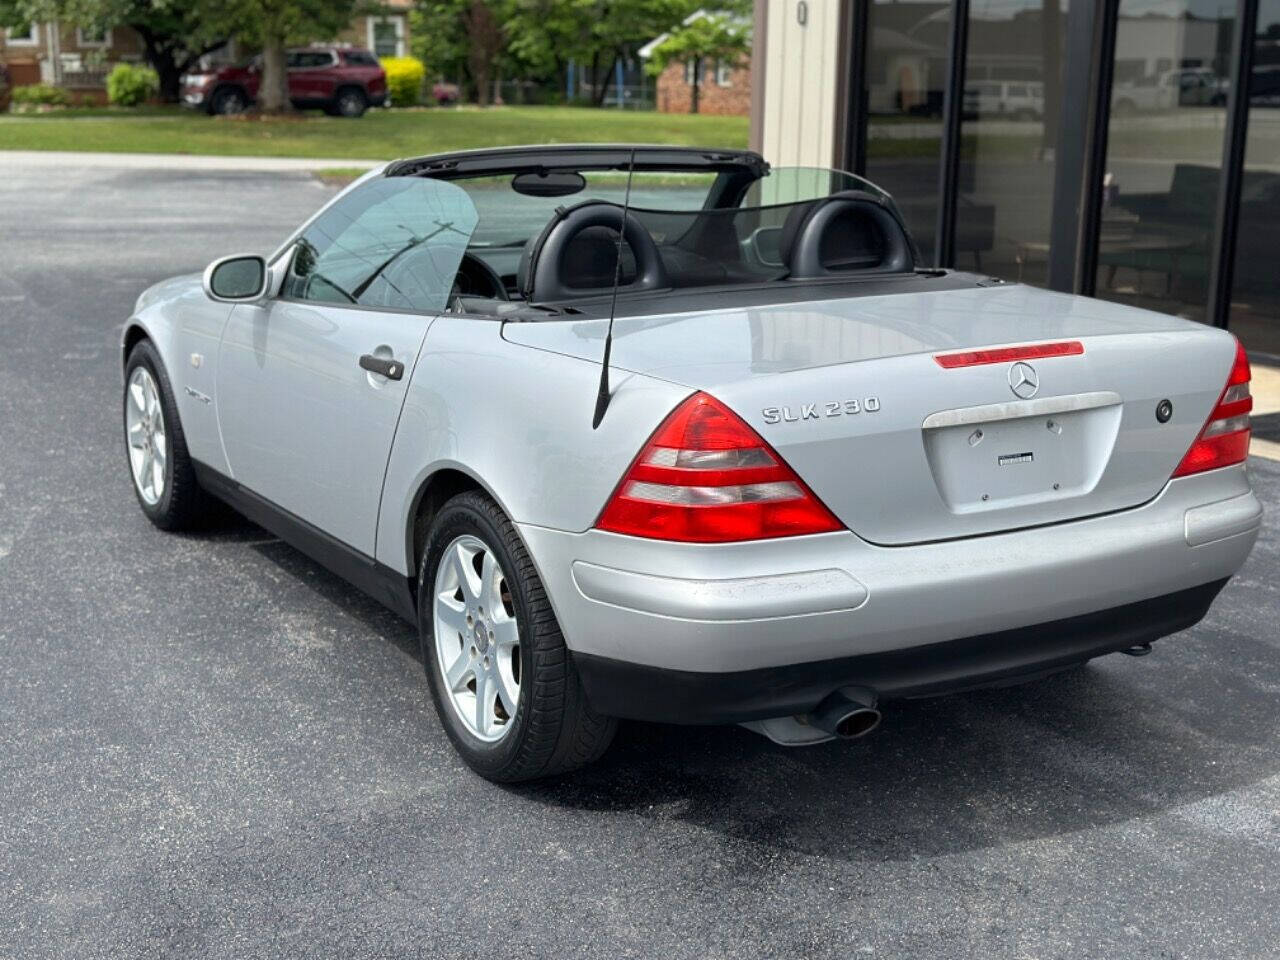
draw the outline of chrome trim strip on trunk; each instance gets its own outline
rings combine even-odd
[[[1057,414],[1092,409],[1123,403],[1121,395],[1112,391],[1097,391],[1065,396],[1013,401],[940,411],[931,414],[923,420],[922,428],[928,430],[948,427]]]

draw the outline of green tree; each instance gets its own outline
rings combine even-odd
[[[225,46],[229,33],[217,28],[223,19],[221,0],[0,0],[0,25],[12,26],[21,23],[63,20],[87,27],[105,27],[126,26],[134,30],[142,40],[145,58],[158,75],[160,96],[167,102],[178,102],[181,94],[181,77],[200,57]]]
[[[455,80],[463,87],[466,81],[467,39],[461,16],[468,0],[420,0],[410,14],[413,53],[424,63],[429,77]]]
[[[533,16],[527,16],[525,0],[419,0],[413,14],[414,52],[434,75],[456,77],[461,86],[470,88],[474,99],[483,106],[490,103],[493,83],[504,75],[544,78],[546,64],[536,61],[536,54],[544,49],[548,33]],[[564,0],[537,0],[548,8]],[[527,55],[535,52],[533,61]]]
[[[487,82],[498,75],[506,75],[562,83],[570,60],[589,67],[596,81],[595,102],[603,104],[617,62],[697,9],[698,0],[418,0],[414,13],[413,28],[415,53],[436,73],[452,72],[472,85],[480,102],[487,102]]]
[[[286,72],[286,48],[290,45],[331,38],[351,20],[361,3],[357,0],[223,0],[210,22],[261,47],[262,54],[262,71],[257,105],[261,112],[272,115],[291,111]]]
[[[647,70],[656,77],[672,62],[693,63],[693,78],[690,113],[698,113],[701,84],[705,62],[718,60],[738,63],[751,48],[750,24],[745,18],[728,13],[716,13],[694,17],[670,32],[667,38],[652,51]]]
[[[631,52],[682,21],[698,8],[698,0],[571,0],[576,6],[583,21],[591,24],[587,48],[580,60],[590,64],[596,83],[594,100],[597,106],[603,104],[618,61],[627,59]]]

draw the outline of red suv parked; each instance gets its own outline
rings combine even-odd
[[[286,57],[289,95],[294,106],[300,109],[321,108],[334,115],[359,118],[369,106],[382,106],[386,101],[387,93],[385,72],[374,55],[366,50],[333,46],[308,48],[288,51]],[[223,67],[213,71],[190,73],[184,79],[184,104],[215,114],[237,114],[249,109],[257,96],[261,75],[261,58],[256,57],[246,64]]]

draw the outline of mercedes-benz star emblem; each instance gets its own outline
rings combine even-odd
[[[1009,384],[1014,394],[1021,399],[1029,399],[1035,396],[1039,386],[1038,375],[1033,367],[1024,362],[1017,362],[1010,367],[1008,375]]]

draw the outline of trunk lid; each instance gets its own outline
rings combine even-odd
[[[933,293],[881,296],[623,320],[615,326],[614,365],[713,393],[758,431],[849,529],[874,544],[899,545],[978,535],[1084,517],[1139,505],[1158,494],[1197,435],[1222,390],[1234,360],[1235,340],[1223,331],[1179,319],[1100,301],[1012,285]],[[940,352],[1067,340],[1080,342],[1081,354],[1030,359],[1033,392],[1006,361],[945,369],[934,358]],[[604,323],[507,324],[507,339],[599,361]],[[1155,411],[1167,399],[1173,415],[1162,423]],[[625,374],[614,374],[615,390],[625,389]]]

